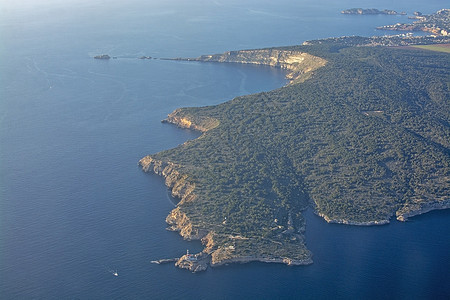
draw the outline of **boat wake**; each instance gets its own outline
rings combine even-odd
[[[111,269],[105,266],[105,268],[107,271],[108,272],[115,276],[116,277],[120,276],[119,275],[117,270]]]

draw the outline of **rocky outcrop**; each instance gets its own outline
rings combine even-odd
[[[182,203],[194,200],[196,196],[193,192],[195,188],[195,184],[190,181],[187,175],[181,174],[178,170],[177,165],[171,162],[165,162],[158,160],[153,159],[151,156],[146,156],[139,161],[139,164],[146,173],[152,171],[156,174],[161,176],[165,178],[165,183],[167,187],[171,190],[172,196],[181,199],[180,203]]]
[[[180,200],[179,205],[193,200],[197,197],[194,192],[195,186],[190,180],[188,176],[180,173],[177,168],[176,164],[169,162],[165,162],[155,159],[150,156],[146,156],[139,161],[139,164],[145,172],[152,172],[165,178],[165,184],[171,191],[172,195]],[[179,232],[184,239],[189,240],[196,240],[200,239],[206,235],[207,231],[195,227],[185,213],[181,210],[180,206],[178,206],[167,216],[166,221],[169,225],[168,230]]]
[[[262,49],[260,50],[251,50],[229,51],[222,54],[208,55],[204,55],[197,58],[186,59],[189,60],[211,62],[218,62],[237,63],[250,64],[265,65],[280,68],[288,71],[286,78],[293,82],[298,82],[307,78],[305,75],[325,65],[327,61],[324,59],[304,52],[288,50],[274,49]]]
[[[175,264],[175,266],[181,268],[186,269],[194,273],[204,271],[208,268],[208,264],[210,263],[211,257],[207,254],[203,252],[201,252],[197,254],[188,254],[184,255],[180,258],[179,258]]]
[[[189,254],[189,252],[181,257],[176,259],[165,259],[151,262],[159,264],[162,263],[176,261],[175,266],[184,269],[186,269],[194,273],[206,270],[209,266],[213,267],[217,267],[234,263],[264,262],[265,263],[281,263],[291,266],[308,265],[313,263],[311,253],[309,252],[301,259],[297,259],[267,254],[260,254],[254,253],[247,255],[237,254],[234,246],[225,244],[222,236],[217,242],[215,232],[210,232],[201,240],[205,247],[203,251],[196,254]],[[247,238],[240,237],[240,238],[248,240]],[[234,237],[228,237],[232,239]]]
[[[104,54],[100,55],[94,56],[94,59],[98,59],[109,60],[111,57],[107,54]]]
[[[170,113],[166,119],[161,121],[164,123],[169,123],[174,124],[182,128],[197,130],[203,132],[210,130],[218,126],[220,122],[216,119],[210,117],[202,116],[194,116],[186,114],[183,109],[178,109],[171,113]]]
[[[173,209],[170,214],[166,217],[166,221],[169,226],[167,229],[171,231],[175,231],[179,233],[184,239],[189,240],[199,240],[203,238],[208,232],[204,230],[197,228],[193,225],[191,221],[183,211],[181,211],[180,207],[176,207],[178,208]]]
[[[437,210],[446,209],[450,208],[450,198],[445,200],[428,203],[407,204],[402,208],[396,212],[396,216],[397,220],[402,221],[407,221],[408,218],[418,215],[426,213],[433,210]]]
[[[308,265],[313,263],[312,258],[308,257],[304,259],[294,259],[286,257],[259,256],[255,255],[243,256],[237,256],[224,259],[217,259],[217,250],[209,254],[207,248],[203,251],[196,254],[186,254],[179,258],[169,259],[164,259],[153,261],[151,263],[162,264],[175,261],[175,266],[179,268],[186,269],[194,273],[204,271],[210,266],[213,267],[217,267],[234,263],[262,262],[267,263],[281,263],[290,266]]]

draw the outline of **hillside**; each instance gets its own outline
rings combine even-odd
[[[166,183],[180,202],[167,218],[170,228],[178,231],[185,239],[202,239],[206,249],[198,257],[208,257],[211,266],[232,262],[260,261],[299,264],[312,263],[311,254],[306,247],[303,233],[308,230],[301,212],[309,206],[328,222],[362,225],[385,224],[393,217],[401,220],[430,210],[450,207],[450,71],[448,54],[423,50],[380,47],[348,47],[323,43],[275,49],[278,57],[280,52],[307,57],[303,66],[309,71],[308,76],[274,91],[239,97],[217,106],[178,109],[166,120],[177,125],[204,131],[200,138],[185,143],[176,148],[148,156],[139,161],[145,171],[152,171],[165,177]],[[203,56],[196,60],[232,61],[249,54],[237,51],[214,56]],[[309,62],[320,62],[312,67]]]

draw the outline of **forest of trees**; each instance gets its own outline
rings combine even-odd
[[[328,63],[317,71],[305,82],[262,93],[240,97],[216,106],[180,109],[176,115],[192,120],[206,117],[220,121],[218,126],[206,132],[199,138],[172,149],[152,155],[155,159],[174,162],[180,166],[180,172],[189,176],[189,180],[195,182],[197,199],[179,206],[196,227],[215,232],[219,236],[238,234],[252,238],[253,244],[249,248],[266,249],[266,240],[275,240],[295,246],[285,248],[292,252],[305,250],[301,235],[304,222],[301,212],[309,205],[331,220],[357,222],[361,223],[388,220],[399,210],[410,204],[447,201],[450,194],[450,83],[449,54],[423,50],[380,47],[349,47],[331,43],[281,48],[306,52],[326,59]],[[289,228],[291,215],[298,238],[284,234]]]

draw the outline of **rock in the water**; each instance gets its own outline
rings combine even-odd
[[[103,55],[98,55],[93,58],[97,59],[105,59],[107,60],[111,58],[108,54],[101,54]]]

